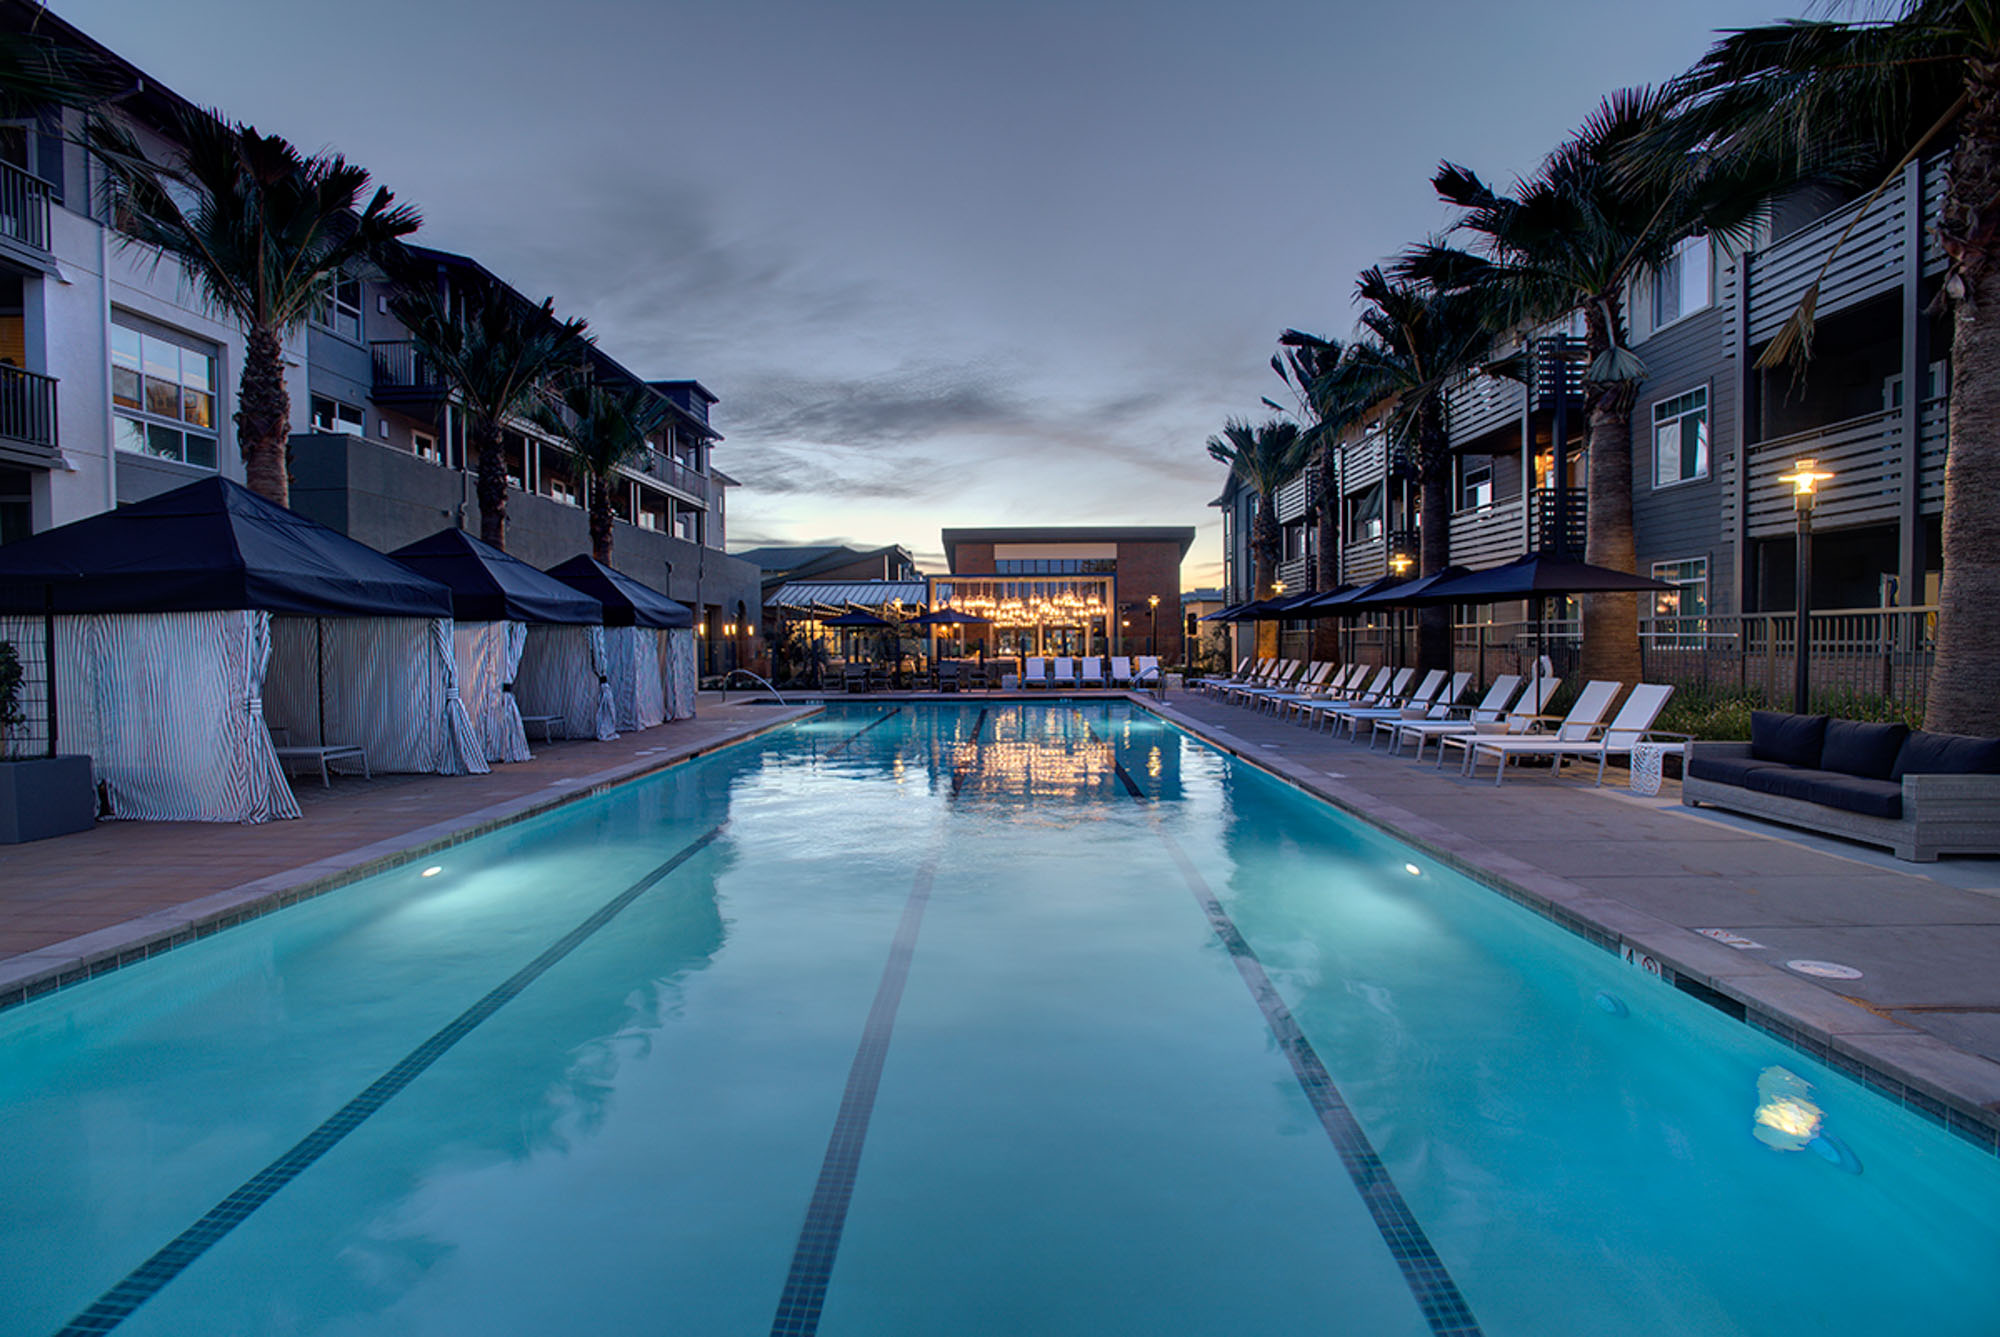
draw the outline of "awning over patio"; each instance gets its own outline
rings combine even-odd
[[[926,608],[928,603],[928,587],[925,581],[822,582],[806,581],[789,582],[764,598],[764,606],[798,614],[820,611],[838,611],[853,607],[878,610],[896,603],[911,609]]]

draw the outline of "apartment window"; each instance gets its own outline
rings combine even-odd
[[[443,459],[436,436],[430,434],[412,431],[413,452],[421,459],[436,464],[443,464]]]
[[[332,284],[328,292],[315,306],[313,317],[315,323],[344,337],[359,342],[362,336],[362,285],[358,278],[340,275]]]
[[[1706,477],[1709,471],[1709,420],[1707,387],[1702,387],[1653,405],[1654,465],[1654,487],[1662,487]]]
[[[1460,510],[1482,509],[1491,505],[1493,498],[1493,471],[1491,458],[1465,459],[1462,465],[1459,505]]]
[[[1653,578],[1673,586],[1672,590],[1655,592],[1652,611],[1656,644],[1700,647],[1708,609],[1708,563],[1706,558],[1692,558],[1677,561],[1655,562],[1650,570]]]
[[[1369,542],[1380,539],[1383,535],[1382,490],[1379,484],[1347,499],[1344,526],[1347,541],[1351,543]]]
[[[219,464],[216,412],[217,349],[188,337],[138,329],[115,319],[111,332],[115,446],[127,452],[171,459],[213,470]]]
[[[325,396],[313,395],[309,400],[311,424],[315,431],[365,436],[365,417],[362,409]]]
[[[1707,237],[1690,237],[1679,243],[1672,255],[1653,276],[1653,328],[1658,329],[1710,305],[1710,243]]]

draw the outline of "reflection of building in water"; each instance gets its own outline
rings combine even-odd
[[[946,742],[942,758],[951,776],[953,793],[1001,794],[1028,797],[1070,797],[1123,792],[1115,772],[1114,749],[1106,739],[1093,735],[1085,722],[1069,711],[1022,710],[996,713],[980,743]]]

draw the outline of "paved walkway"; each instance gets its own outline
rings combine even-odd
[[[2000,858],[1961,858],[1922,866],[1840,842],[1682,806],[1672,779],[1656,801],[1629,795],[1624,771],[1613,767],[1602,790],[1593,786],[1594,766],[1556,781],[1546,770],[1514,771],[1497,790],[1488,769],[1478,781],[1416,762],[1191,693],[1174,693],[1160,713],[1350,810],[1399,833],[1557,918],[1648,954],[1677,974],[1745,1006],[1751,1020],[1848,1068],[1847,1058],[1903,1077],[1929,1113],[1931,1096],[1985,1124],[1973,1137],[1992,1146],[2000,1109]],[[1794,960],[1830,961],[1862,971],[1858,980],[1816,980],[1785,966]],[[1701,930],[1722,931],[1752,944],[1732,948]]]
[[[704,693],[696,716],[612,740],[533,743],[533,761],[496,766],[485,776],[392,775],[369,780],[339,776],[323,789],[316,776],[294,783],[304,819],[260,824],[105,822],[75,835],[0,848],[0,1007],[366,875],[419,849],[437,848],[789,720],[813,708],[759,705],[740,692],[725,705]]]

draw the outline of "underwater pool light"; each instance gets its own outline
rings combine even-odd
[[[442,866],[434,865],[422,870],[421,876],[427,878],[440,874],[443,870]]]
[[[1413,863],[1406,863],[1403,868],[1410,876],[1420,876],[1422,871],[1420,867]]]

